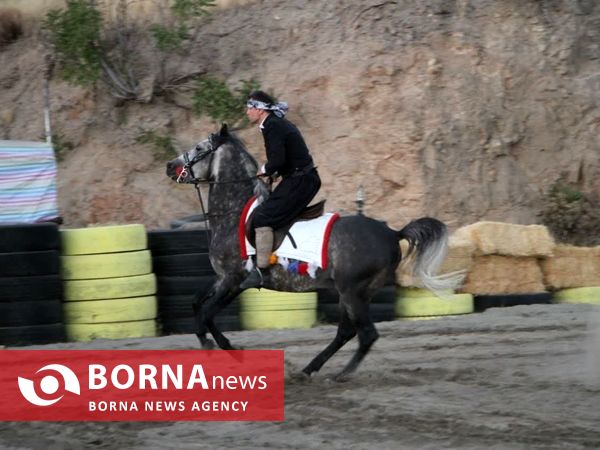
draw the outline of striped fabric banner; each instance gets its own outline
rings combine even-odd
[[[56,182],[57,168],[52,146],[46,143],[15,141],[0,141],[0,223],[31,223],[58,218]]]

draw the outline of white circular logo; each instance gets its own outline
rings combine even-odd
[[[47,400],[39,397],[35,389],[33,381],[22,377],[18,377],[18,386],[24,398],[31,403],[38,406],[49,406],[59,401],[63,396],[62,394],[53,399]],[[49,364],[39,369],[36,373],[43,371],[50,370],[56,371],[61,375],[64,382],[64,389],[75,394],[80,395],[80,384],[74,372],[65,366],[60,364]],[[54,375],[45,375],[40,382],[40,389],[44,394],[49,395],[56,394],[60,386],[59,380]]]

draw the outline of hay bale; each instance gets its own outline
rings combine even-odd
[[[541,225],[522,225],[498,222],[483,221],[462,227],[455,232],[455,237],[469,240],[476,245],[478,255],[500,255],[524,257],[532,256],[539,257],[551,256],[555,245],[554,241],[546,227]]]
[[[554,251],[554,255],[541,262],[541,266],[547,288],[551,290],[565,288],[572,288],[594,286],[600,286],[600,246],[592,247],[579,247],[568,245],[557,245]]]
[[[472,241],[461,236],[452,235],[449,240],[449,244],[448,253],[440,268],[439,274],[443,274],[459,271],[470,271],[473,265],[474,257],[476,250],[476,246]]]
[[[536,293],[545,292],[545,287],[543,281],[543,275],[537,258],[531,257],[513,257],[497,255],[475,256],[472,268],[468,274],[461,292],[466,292],[474,294],[503,294]]]

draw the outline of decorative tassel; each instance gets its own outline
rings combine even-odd
[[[307,275],[314,279],[319,268],[318,264],[315,262],[307,262],[286,258],[288,257],[280,257],[275,254],[272,254],[269,261],[271,265],[279,264],[286,272],[307,276]],[[246,271],[252,271],[254,265],[251,257],[246,262]]]
[[[299,261],[295,260],[291,260],[288,266],[287,271],[293,273],[298,273],[298,267]]]
[[[269,258],[269,263],[270,265],[274,265],[278,263],[278,259],[277,255],[276,255],[272,253]]]
[[[316,274],[318,267],[318,266],[316,263],[312,262],[308,264],[308,266],[307,271],[309,276],[314,279],[315,277],[316,279]]]
[[[279,263],[282,267],[283,269],[287,271],[288,270],[289,262],[290,262],[288,258],[286,257],[279,257]]]
[[[300,262],[298,265],[298,274],[303,275],[307,275],[308,268],[308,264],[305,262]]]

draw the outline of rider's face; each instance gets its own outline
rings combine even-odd
[[[247,107],[246,114],[250,122],[254,124],[258,123],[261,119],[262,118],[263,110],[251,107]]]

